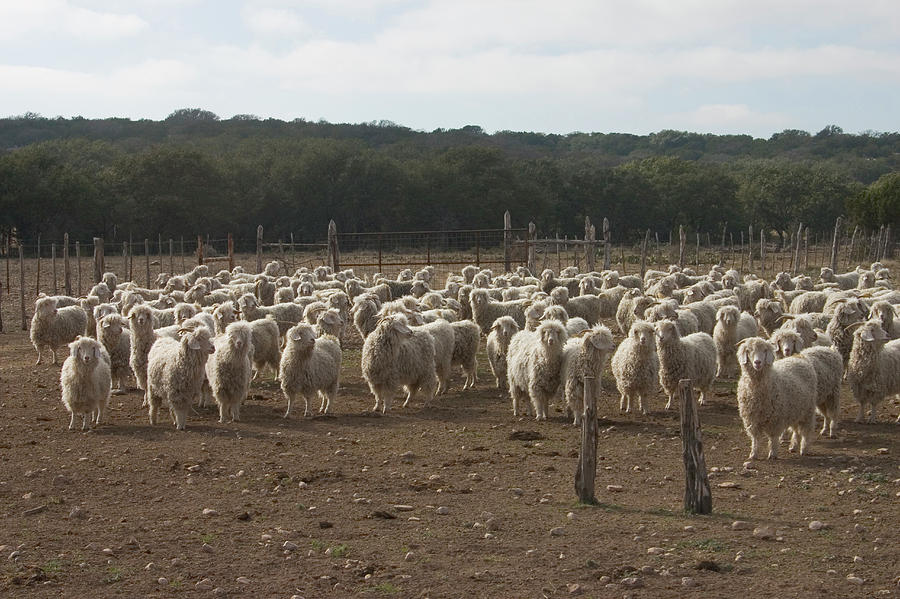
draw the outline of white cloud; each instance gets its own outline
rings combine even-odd
[[[136,15],[97,11],[77,6],[66,0],[29,0],[0,2],[0,41],[8,41],[45,36],[50,43],[55,36],[62,35],[89,41],[107,41],[134,36],[147,28],[147,22]]]
[[[312,32],[312,28],[295,12],[286,9],[248,6],[243,9],[244,19],[248,28],[256,34],[266,36],[288,36],[292,37],[307,36]]]

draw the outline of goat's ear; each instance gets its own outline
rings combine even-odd
[[[302,337],[302,332],[298,329],[292,329],[289,334],[290,339],[293,341],[300,341]]]
[[[608,339],[600,335],[594,335],[590,340],[593,346],[600,351],[607,350],[607,351],[615,349],[615,343],[610,339]]]
[[[749,356],[747,352],[744,347],[739,347],[737,354],[738,359],[740,363],[745,365],[749,363]]]
[[[876,339],[875,338],[872,333],[871,330],[867,329],[861,332],[860,337],[862,340],[867,341],[873,341]]]
[[[194,337],[188,343],[188,347],[194,350],[199,350],[201,346],[200,344],[200,340],[198,338]]]

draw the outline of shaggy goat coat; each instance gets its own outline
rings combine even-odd
[[[109,358],[99,341],[86,337],[77,337],[69,346],[70,354],[63,363],[60,375],[60,382],[62,393],[62,402],[71,415],[68,430],[73,430],[76,415],[82,415],[82,431],[86,428],[89,417],[93,424],[99,424],[105,412],[109,399],[111,384]]]
[[[333,401],[338,393],[342,352],[338,342],[330,336],[317,337],[314,327],[305,323],[300,323],[291,328],[286,335],[286,344],[283,352],[279,370],[280,385],[287,401],[287,407],[284,417],[288,417],[294,400],[301,396],[304,401],[304,416],[309,415],[309,397],[317,395],[321,398],[320,413],[330,413]]]

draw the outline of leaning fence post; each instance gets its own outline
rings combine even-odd
[[[647,248],[649,243],[650,231],[651,230],[647,229],[641,245],[641,261],[640,274],[642,281],[646,273],[646,258]]]
[[[594,376],[584,375],[584,390],[580,453],[575,476],[575,488],[579,501],[584,504],[596,504],[595,487],[597,452],[597,444],[596,389],[599,382]]]
[[[831,257],[831,261],[830,264],[832,271],[837,272],[837,259],[840,236],[840,229],[843,219],[840,215],[836,220],[835,224]]]
[[[327,240],[329,265],[334,273],[340,271],[340,259],[336,225],[333,219],[329,221]]]
[[[803,225],[801,222],[796,233],[794,254],[791,263],[791,272],[793,276],[800,272],[800,254],[801,240],[803,229]]]
[[[19,272],[19,289],[21,318],[21,326],[23,331],[27,330],[27,324],[25,298],[25,276],[24,253],[23,247],[20,240],[18,244]]]
[[[529,222],[526,240],[526,265],[530,273],[534,274],[536,269],[535,258],[535,251],[536,227],[535,223]]]
[[[70,296],[72,295],[71,280],[71,272],[69,254],[69,233],[64,233],[63,261],[64,279],[64,291],[66,295]]]
[[[686,234],[683,225],[679,225],[679,251],[678,264],[679,268],[684,268],[684,262],[686,246]]]
[[[256,238],[256,272],[261,274],[262,270],[262,257],[263,235],[263,229],[262,225],[258,225],[257,229]]]
[[[504,248],[504,272],[510,272],[511,268],[510,261],[511,233],[511,216],[508,210],[504,214],[504,234],[503,238]]]
[[[700,424],[696,401],[693,395],[693,387],[691,379],[681,379],[678,388],[680,397],[681,417],[681,429],[683,456],[685,475],[684,509],[688,512],[698,514],[707,514],[712,512],[712,497],[706,468]]]
[[[94,284],[101,282],[104,269],[104,242],[102,237],[93,237],[94,245],[93,263],[94,277]]]

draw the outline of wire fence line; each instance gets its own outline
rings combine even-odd
[[[119,279],[153,288],[159,275],[187,272],[197,264],[208,264],[212,272],[239,266],[250,272],[260,272],[267,261],[278,259],[284,264],[286,273],[327,264],[336,269],[352,268],[357,275],[370,278],[377,272],[393,278],[402,270],[433,266],[439,281],[468,263],[503,273],[524,265],[535,274],[548,267],[557,271],[572,265],[582,270],[618,269],[621,274],[642,274],[648,268],[664,268],[671,264],[703,268],[715,264],[772,277],[780,271],[818,275],[819,268],[849,269],[863,263],[892,258],[897,250],[889,226],[875,231],[849,230],[839,218],[833,232],[815,232],[801,226],[789,237],[778,238],[757,230],[685,233],[684,227],[661,234],[647,231],[640,243],[614,244],[608,221],[604,219],[600,239],[587,218],[585,239],[551,236],[539,237],[533,223],[527,228],[512,228],[508,212],[502,228],[491,229],[370,232],[338,232],[332,221],[325,243],[295,242],[294,238],[265,241],[263,228],[258,226],[255,237],[232,237],[214,238],[207,236],[110,241],[99,238],[71,241],[66,234],[62,240],[23,240],[6,237],[0,245],[4,271],[0,275],[0,332],[7,329],[18,311],[23,331],[27,328],[29,310],[39,293],[83,296],[106,271],[115,272]]]

